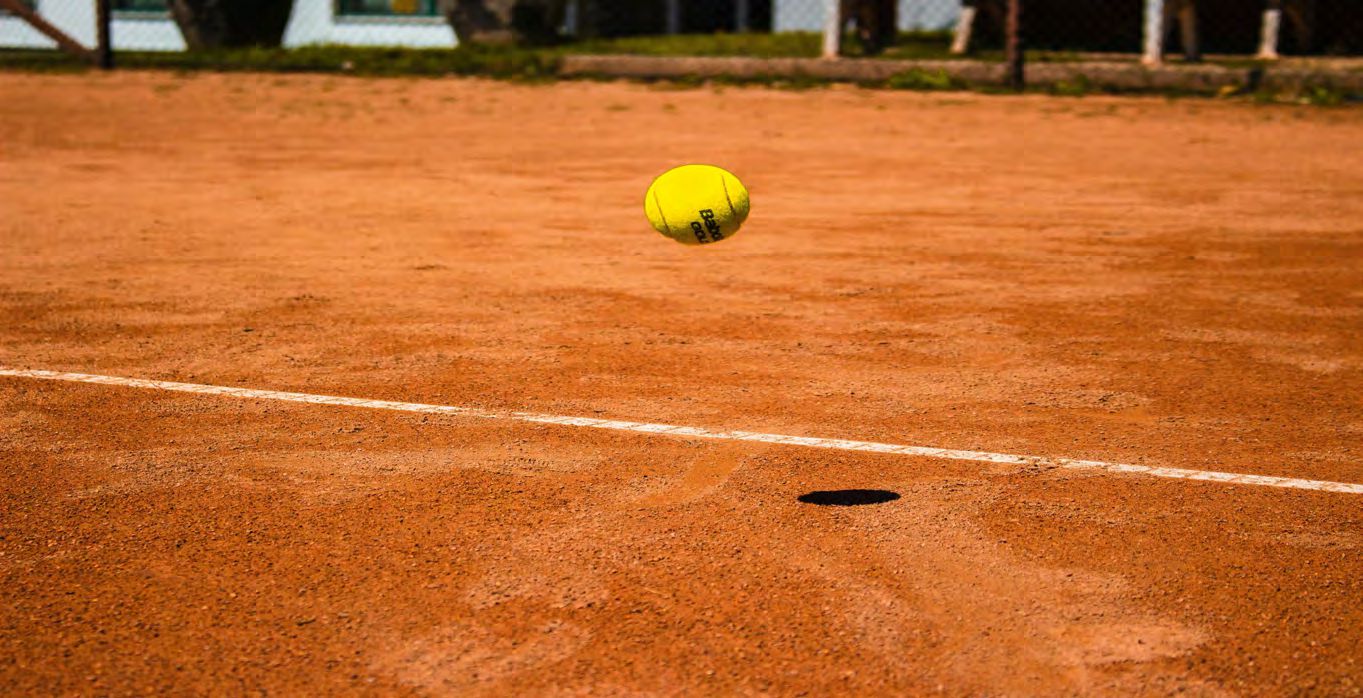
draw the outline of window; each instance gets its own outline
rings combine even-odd
[[[130,13],[156,15],[164,15],[168,13],[168,0],[111,0],[111,6],[113,11],[120,13]]]
[[[438,17],[437,0],[338,0],[337,7],[337,14],[343,16],[392,17]]]

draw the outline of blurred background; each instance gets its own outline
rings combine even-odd
[[[991,57],[1003,44],[1006,0],[107,0],[112,48],[117,51],[167,51],[238,46],[294,47],[323,45],[448,48],[471,44],[585,47],[639,53],[814,56],[821,52],[821,33],[834,23],[845,38],[839,51],[846,55]],[[1190,59],[1211,55],[1274,57],[1280,55],[1343,56],[1363,54],[1363,1],[1350,0],[1023,0],[1023,27],[1028,50],[1140,56],[1152,30],[1161,35],[1165,52]],[[85,47],[97,44],[100,4],[94,0],[0,0],[0,50],[52,50],[59,42],[23,16],[26,11]]]

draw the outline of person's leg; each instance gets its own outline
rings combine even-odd
[[[1202,58],[1200,47],[1200,37],[1198,28],[1197,7],[1195,0],[1181,0],[1178,16],[1183,50],[1185,60],[1191,62],[1200,62]]]
[[[953,54],[960,55],[968,53],[971,48],[971,42],[978,11],[978,0],[965,0],[962,4],[961,12],[957,21],[953,36],[953,43],[949,51]]]
[[[1283,4],[1283,14],[1292,28],[1297,52],[1304,53],[1310,52],[1316,48],[1315,44],[1318,0],[1292,0]]]
[[[1261,30],[1259,50],[1255,56],[1260,59],[1273,60],[1279,58],[1278,46],[1282,15],[1282,0],[1266,0],[1261,20]]]

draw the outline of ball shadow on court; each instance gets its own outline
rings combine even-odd
[[[803,503],[825,506],[859,506],[881,504],[900,499],[900,495],[895,492],[884,490],[856,489],[827,491],[814,491],[799,496],[797,500]]]

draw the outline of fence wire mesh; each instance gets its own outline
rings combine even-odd
[[[720,52],[738,55],[776,51],[788,55],[819,55],[819,34],[829,26],[829,8],[836,8],[847,55],[989,55],[1003,46],[1006,0],[632,0],[243,0],[234,3],[203,0],[110,0],[114,50],[177,51],[219,44],[400,46],[419,48],[448,48],[485,39],[527,38],[566,46],[629,37],[767,37],[771,40],[707,44],[702,41],[671,45],[671,52]],[[1195,59],[1216,54],[1232,56],[1363,55],[1363,2],[1356,0],[1032,0],[1022,0],[1025,43],[1029,51],[1136,56],[1149,51],[1155,33],[1169,56]],[[20,16],[25,8],[81,45],[93,46],[97,37],[95,0],[0,0],[0,27],[0,49],[56,49],[57,41]]]

